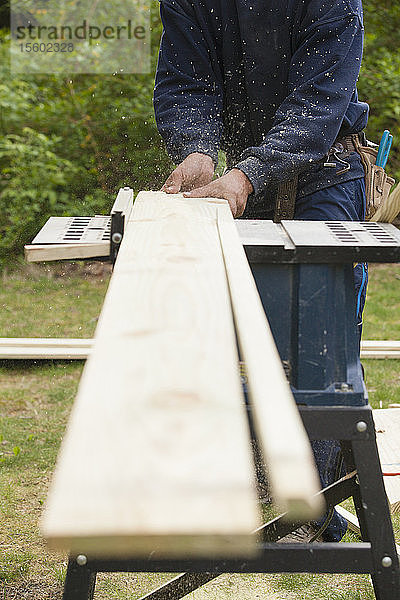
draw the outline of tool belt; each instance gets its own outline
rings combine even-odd
[[[380,206],[381,206],[387,201],[391,188],[395,182],[394,178],[389,177],[383,168],[376,165],[376,161],[378,152],[378,146],[370,142],[366,139],[365,135],[362,131],[361,133],[349,135],[336,141],[334,145],[339,151],[341,145],[344,151],[351,152],[356,152],[359,154],[365,173],[366,201],[366,214],[365,219],[370,220],[374,215]]]
[[[364,131],[337,139],[328,153],[327,160],[324,166],[338,168],[337,175],[339,175],[351,169],[350,164],[345,159],[352,151],[359,154],[365,173],[366,203],[366,211],[365,220],[370,220],[381,206],[388,200],[390,191],[395,182],[393,178],[388,176],[384,169],[376,164],[378,146],[367,140]],[[279,222],[283,219],[293,219],[294,216],[298,177],[278,185],[275,208],[274,221]]]

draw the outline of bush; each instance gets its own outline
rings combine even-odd
[[[105,214],[109,212],[119,187],[128,185],[135,189],[159,189],[171,166],[155,126],[152,106],[153,74],[135,75],[77,75],[72,77],[60,75],[23,75],[10,73],[8,63],[9,32],[0,29],[0,169],[1,173],[0,198],[2,216],[0,220],[0,262],[14,258],[16,252],[22,252],[23,245],[29,242],[50,215]],[[153,61],[154,69],[161,30],[157,11],[153,10]]]
[[[69,180],[73,179],[78,168],[72,163],[56,154],[55,148],[59,140],[55,136],[50,137],[26,127],[21,135],[10,134],[0,139],[0,202],[1,208],[0,235],[0,260],[4,259],[9,252],[13,253],[19,250],[25,241],[30,238],[47,219],[51,215],[64,214],[68,207],[69,199],[66,189]]]

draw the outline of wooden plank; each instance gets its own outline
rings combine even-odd
[[[40,346],[34,345],[30,346],[25,346],[19,349],[15,346],[0,345],[0,359],[70,359],[74,358],[81,359],[86,359],[90,353],[90,348],[84,349],[80,347],[73,348],[67,347],[65,348],[61,347],[57,348],[50,346]],[[379,351],[374,352],[361,352],[361,358],[380,359],[390,358],[391,359],[396,359],[400,358],[400,352],[391,353]]]
[[[90,355],[92,344],[92,339],[73,339],[51,338],[0,338],[0,360],[10,359],[13,360],[48,360],[52,359],[63,360],[77,359],[78,360],[84,360]]]
[[[358,535],[362,534],[361,533],[359,523],[357,516],[352,513],[341,506],[337,505],[335,509],[341,516],[347,520],[349,530]]]
[[[361,342],[361,358],[382,359],[400,359],[400,341],[381,340],[383,341],[375,340],[367,340]]]
[[[25,259],[29,262],[81,259],[89,258],[102,257],[108,256],[110,252],[110,243],[106,241],[92,244],[59,244],[37,245],[24,245]]]
[[[4,347],[13,347],[22,349],[26,347],[31,348],[40,348],[44,347],[49,348],[72,348],[74,349],[91,348],[93,343],[93,339],[81,338],[0,338],[0,349]]]
[[[141,193],[137,199],[123,240],[97,329],[93,353],[87,362],[62,448],[42,525],[43,533],[52,545],[91,556],[240,556],[252,555],[256,550],[256,541],[251,532],[259,523],[248,427],[237,364],[238,358],[227,282],[216,222],[216,200],[189,200],[160,193]]]
[[[92,351],[88,348],[74,348],[40,347],[37,346],[20,348],[4,346],[0,348],[0,360],[81,360],[86,360]]]
[[[378,409],[373,411],[373,415],[377,434],[377,444],[383,473],[395,473],[400,472],[400,411],[396,408],[391,409]],[[392,513],[400,513],[400,476],[383,476],[385,488],[389,503]]]
[[[0,338],[0,359],[12,358],[15,359],[27,359],[32,358],[36,359],[59,358],[86,358],[89,354],[93,341],[92,339],[87,339],[39,338]],[[361,358],[400,358],[400,342],[396,341],[367,341],[361,342]],[[72,351],[68,354],[63,354],[62,348]],[[57,354],[52,353],[53,348],[57,348]],[[88,348],[88,353],[83,352],[83,348]],[[21,354],[15,349],[21,348]]]
[[[309,441],[288,384],[257,290],[236,229],[230,215],[229,207],[222,205],[218,209],[218,225],[227,273],[237,334],[242,358],[246,365],[254,421],[268,468],[268,477],[274,499],[283,510],[290,510],[293,518],[305,519],[314,518],[321,514],[324,508],[322,498],[315,495],[321,487]]]
[[[133,191],[130,187],[125,187],[119,189],[116,199],[113,205],[111,210],[111,214],[115,214],[121,212],[125,217],[126,221],[128,221],[130,217],[133,206]]]
[[[361,350],[360,355],[360,359],[400,359],[400,351],[396,351],[374,350]]]
[[[363,340],[361,343],[361,350],[372,350],[393,351],[400,351],[400,341],[386,340]]]

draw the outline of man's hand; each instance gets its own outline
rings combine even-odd
[[[188,198],[197,198],[206,197],[220,198],[228,200],[232,213],[235,218],[241,216],[245,209],[248,197],[253,191],[253,187],[246,175],[240,169],[231,169],[227,174],[203,187],[198,188],[193,191],[185,193],[184,196]]]
[[[186,157],[184,161],[173,171],[166,181],[161,190],[167,193],[175,194],[184,191],[189,191],[206,185],[212,181],[214,173],[214,164],[212,158],[207,155],[199,153],[192,153]]]

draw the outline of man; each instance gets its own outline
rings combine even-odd
[[[365,213],[364,171],[351,136],[364,130],[368,119],[368,105],[359,101],[356,88],[363,48],[362,0],[160,0],[163,31],[155,85],[154,102],[157,124],[171,157],[178,165],[162,187],[168,193],[184,192],[185,197],[215,197],[228,199],[234,217],[255,218],[272,218],[280,183],[297,182],[295,218],[313,220],[363,220]],[[337,445],[319,443],[314,447],[323,484],[329,483],[334,479],[338,453]],[[357,303],[357,323],[361,324],[367,280],[366,265],[356,265],[355,272]],[[336,513],[324,533],[324,540],[340,540],[347,526]],[[214,171],[220,149],[225,150],[229,172],[213,181]]]

